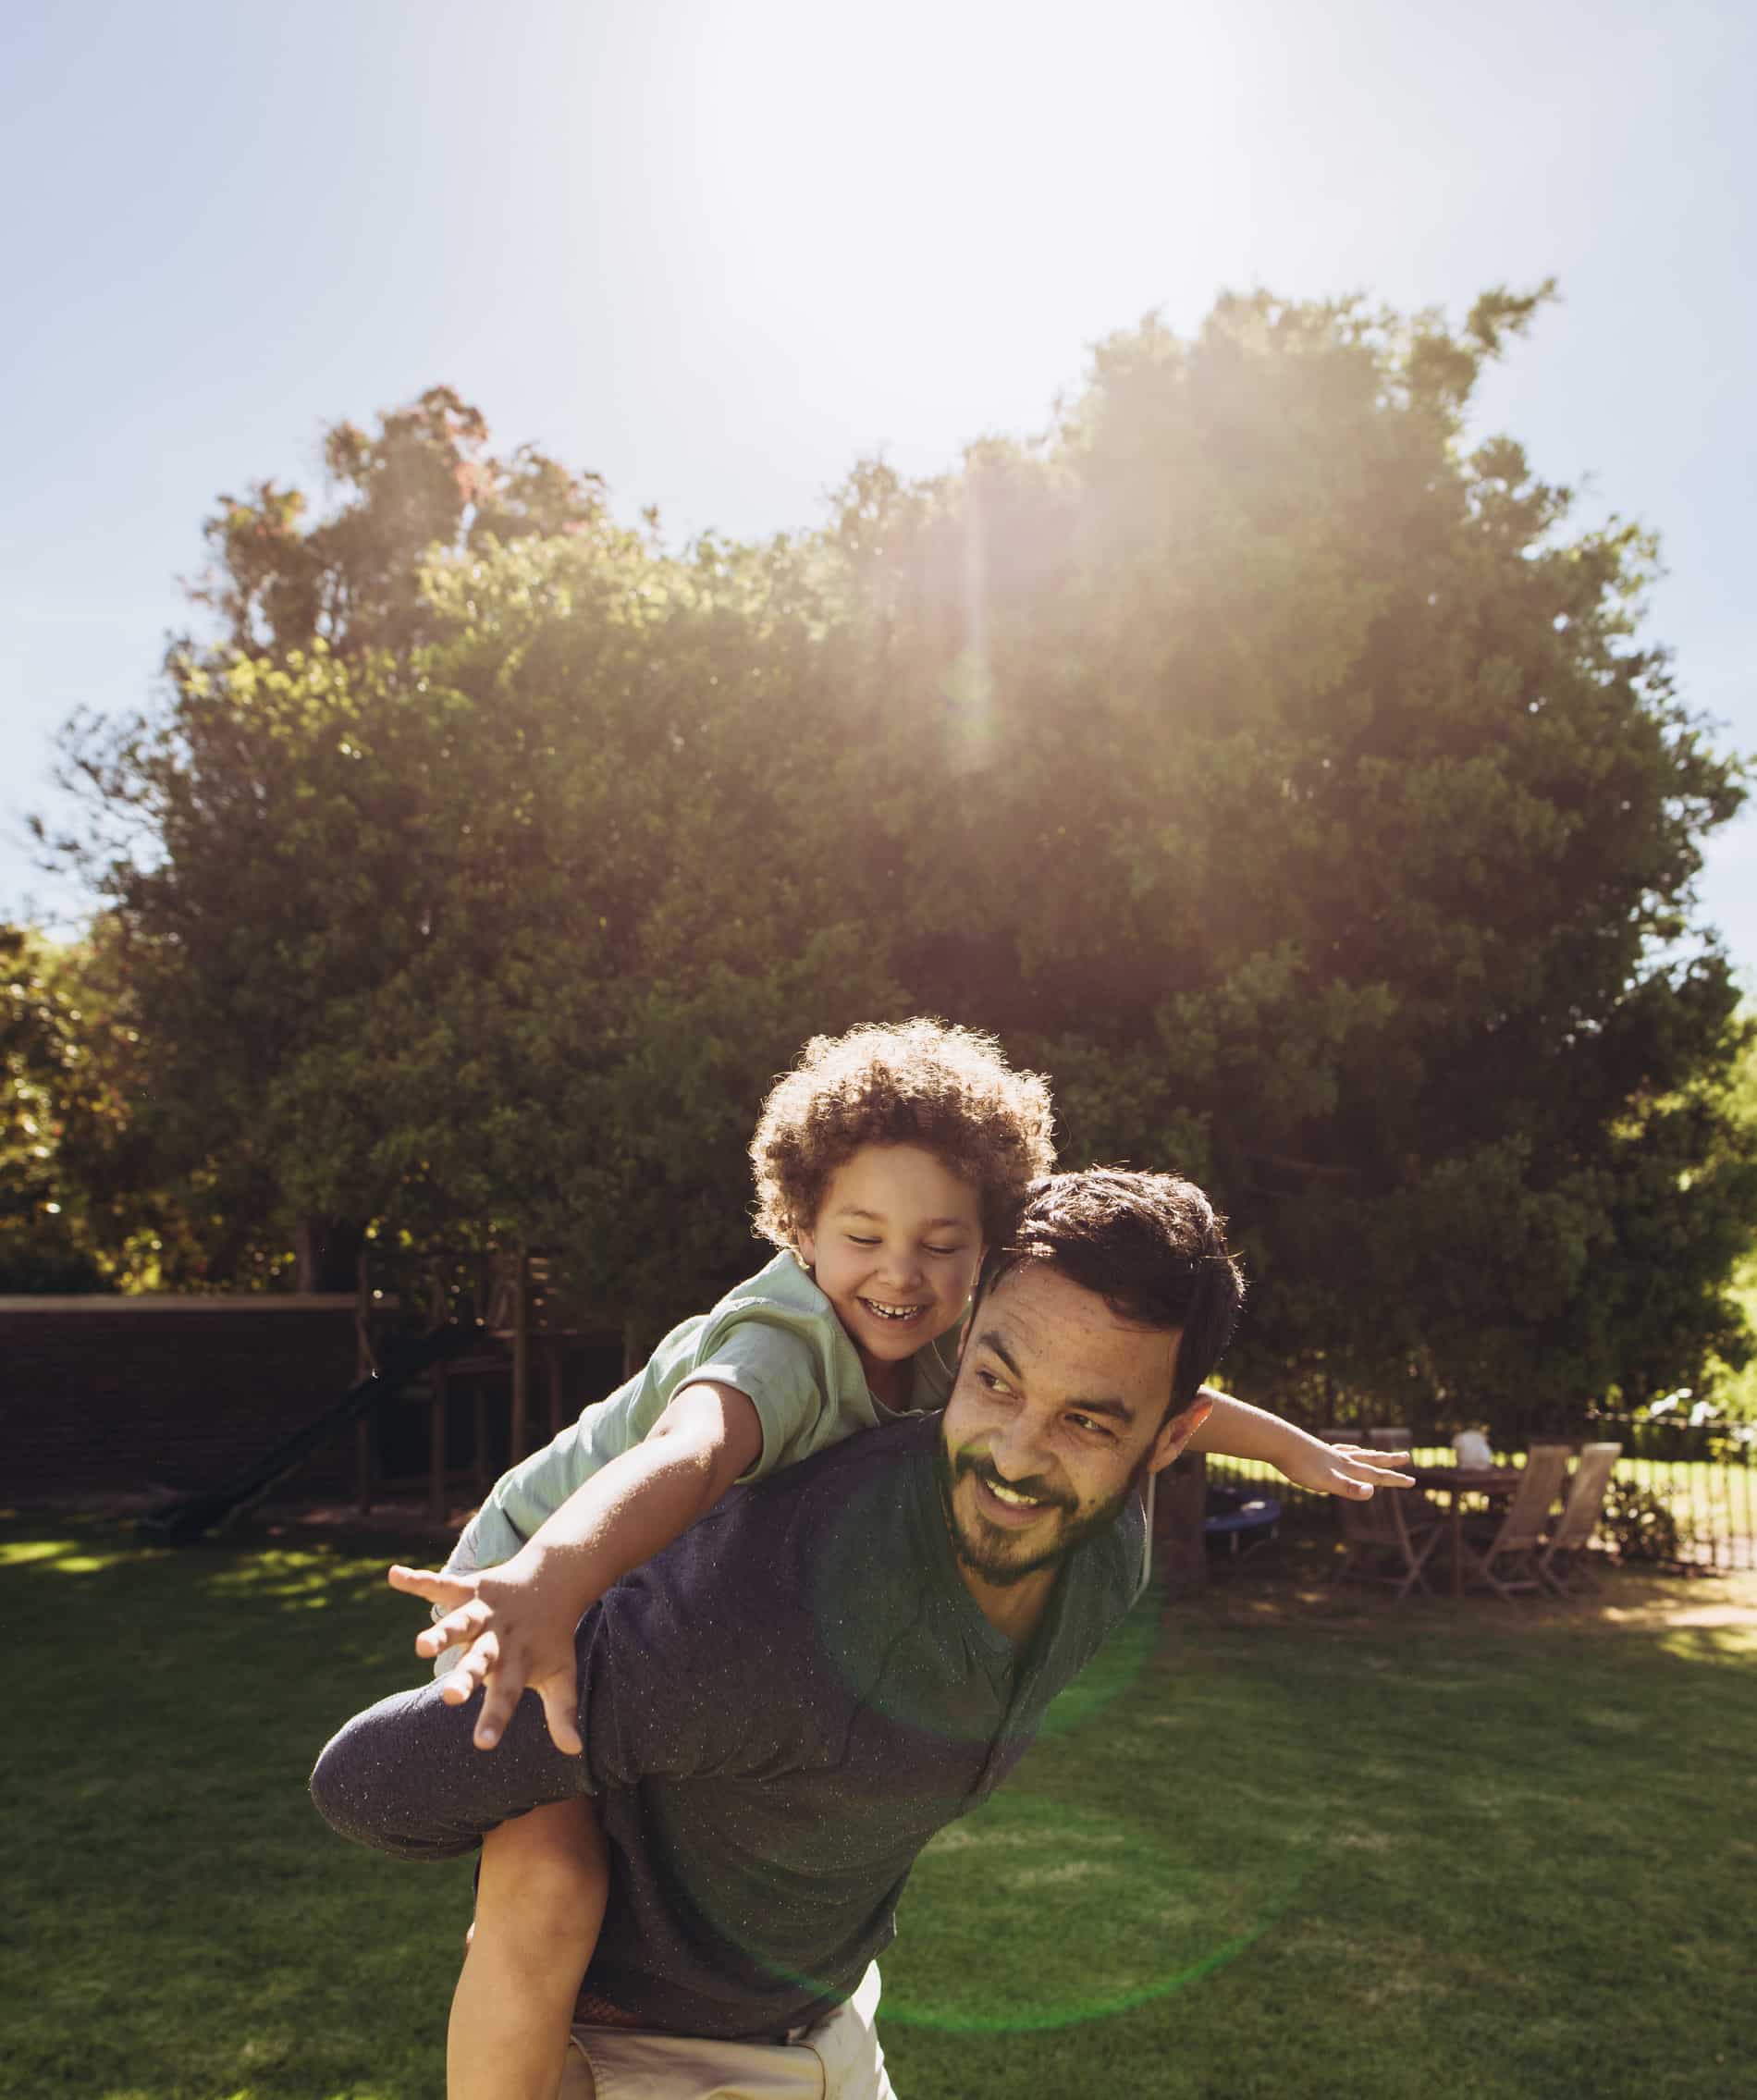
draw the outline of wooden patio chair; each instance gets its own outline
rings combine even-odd
[[[1535,1564],[1540,1578],[1557,1594],[1568,1594],[1577,1585],[1593,1590],[1599,1586],[1588,1568],[1588,1553],[1603,1512],[1607,1491],[1623,1446],[1618,1442],[1585,1443],[1572,1476],[1561,1517],[1542,1546]]]
[[[1503,1598],[1547,1587],[1539,1570],[1538,1555],[1547,1542],[1547,1523],[1567,1471],[1571,1451],[1566,1444],[1532,1445],[1517,1485],[1500,1521],[1492,1528],[1464,1526],[1460,1541],[1466,1586],[1487,1587]]]
[[[1406,1507],[1405,1491],[1384,1490],[1362,1503],[1338,1497],[1335,1505],[1346,1553],[1331,1575],[1333,1584],[1358,1572],[1358,1579],[1395,1587],[1395,1601],[1402,1602],[1414,1588],[1431,1595],[1424,1576],[1425,1566],[1444,1529],[1439,1517]]]

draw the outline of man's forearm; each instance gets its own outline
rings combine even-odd
[[[1187,1448],[1213,1455],[1270,1463],[1286,1474],[1302,1452],[1324,1452],[1322,1443],[1270,1412],[1204,1386],[1200,1397],[1213,1401],[1211,1411],[1191,1436]]]

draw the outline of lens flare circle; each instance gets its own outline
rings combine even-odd
[[[943,1832],[921,1855],[901,1909],[899,1937],[882,1959],[884,2019],[952,2032],[1016,2032],[1064,2028],[1117,2014],[1168,1996],[1230,1962],[1270,1929],[1297,1892],[1317,1841],[1311,1833],[1249,1864],[1234,1866],[1203,1857],[1186,1834],[1046,1798],[1002,1790],[977,1812]]]

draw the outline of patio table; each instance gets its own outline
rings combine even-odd
[[[1517,1489],[1521,1476],[1518,1468],[1461,1467],[1456,1464],[1426,1465],[1412,1464],[1404,1468],[1411,1475],[1421,1491],[1448,1497],[1452,1570],[1451,1593],[1456,1599],[1463,1596],[1463,1497],[1468,1494],[1481,1494],[1493,1501],[1509,1498]]]

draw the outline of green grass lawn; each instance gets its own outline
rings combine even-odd
[[[1743,2087],[1757,1982],[1757,1582],[1616,1578],[1589,1605],[1383,1604],[1327,1597],[1310,1580],[1325,1544],[1317,1533],[1226,1575],[1206,1600],[1124,1627],[1006,1790],[923,1858],[885,1964],[885,2040],[902,2100],[1219,2096],[1730,2095]],[[22,1517],[0,1521],[13,1669],[0,2092],[46,2100],[421,2100],[442,2094],[442,2028],[469,1908],[469,1866],[410,1868],[331,1837],[306,1803],[304,1775],[333,1725],[413,1674],[414,1609],[379,1587],[383,1557],[323,1547],[137,1553],[117,1527]]]

